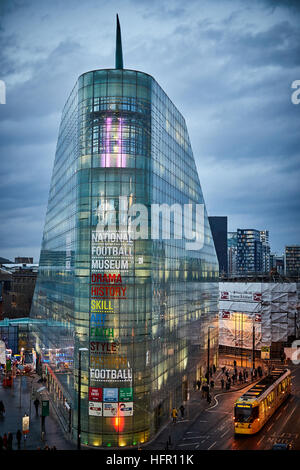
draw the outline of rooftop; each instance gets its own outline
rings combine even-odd
[[[263,393],[281,377],[287,372],[288,372],[288,369],[276,368],[267,376],[261,380],[252,387],[239,398],[239,401],[253,401],[260,397]]]

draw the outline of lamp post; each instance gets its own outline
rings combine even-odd
[[[253,320],[253,324],[252,339],[252,368],[254,372],[255,366],[255,323]]]
[[[210,329],[211,329],[215,328],[212,326],[208,326],[208,338],[207,355],[207,371],[208,383],[209,385],[210,369]]]
[[[88,349],[86,348],[79,348],[79,358],[78,377],[78,416],[77,435],[77,450],[81,450],[81,355],[82,351],[88,351]]]

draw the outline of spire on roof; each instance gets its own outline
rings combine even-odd
[[[118,14],[117,13],[117,17],[116,36],[116,43],[115,62],[115,68],[118,69],[123,69],[123,60],[122,47],[121,32]]]

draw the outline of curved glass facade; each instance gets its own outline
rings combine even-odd
[[[187,250],[185,234],[178,240],[174,234],[183,230],[183,223],[174,217],[169,238],[161,228],[156,237],[133,238],[130,234],[137,217],[127,217],[129,210],[137,204],[148,210],[138,212],[139,222],[151,226],[153,204],[168,205],[204,204],[201,188],[184,118],[152,77],[141,72],[114,69],[93,71],[81,75],[65,106],[60,127],[42,245],[39,272],[32,308],[31,316],[42,321],[35,331],[37,348],[53,370],[53,349],[57,351],[67,368],[56,375],[63,387],[58,400],[68,400],[72,409],[72,432],[75,440],[77,429],[77,414],[78,360],[79,348],[88,348],[82,353],[81,428],[82,443],[93,446],[132,446],[148,441],[169,418],[171,409],[186,400],[194,381],[205,374],[208,325],[216,327],[211,334],[211,357],[217,362],[218,265],[207,216],[204,210],[203,247],[197,250]],[[194,214],[190,222],[195,226]]]

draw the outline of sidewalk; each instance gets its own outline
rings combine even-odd
[[[162,428],[158,435],[151,441],[141,448],[146,449],[164,450],[169,449],[171,450],[175,448],[177,443],[181,441],[184,435],[192,425],[199,417],[203,410],[210,408],[215,404],[214,396],[221,394],[229,394],[244,389],[257,382],[259,378],[251,383],[250,370],[248,367],[248,374],[249,376],[247,382],[241,384],[239,382],[233,386],[227,391],[221,388],[221,378],[223,374],[221,369],[219,367],[213,377],[215,385],[212,395],[212,401],[209,405],[206,398],[202,398],[202,394],[201,390],[193,390],[190,394],[190,400],[184,403],[185,409],[185,417],[182,419],[179,417],[176,424],[173,423],[171,418]],[[226,367],[230,372],[230,376],[232,376],[233,367]],[[178,417],[180,413],[178,410]],[[221,368],[223,365],[221,362]]]
[[[23,376],[17,376],[14,380],[12,388],[4,388],[2,382],[2,377],[0,377],[0,398],[3,402],[6,410],[5,415],[0,420],[0,434],[3,438],[4,433],[12,432],[13,436],[13,450],[17,450],[16,432],[19,428],[22,432],[22,417],[26,414],[30,416],[30,420],[29,433],[25,441],[22,437],[21,450],[30,450],[43,449],[46,445],[50,447],[55,446],[57,450],[69,450],[77,448],[66,439],[50,402],[50,416],[45,418],[45,427],[46,431],[43,442],[41,438],[41,419],[40,415],[41,409],[41,405],[39,408],[39,416],[36,416],[36,411],[33,403],[34,399],[30,401],[31,393],[31,389],[36,390],[44,385],[37,382],[39,378],[36,374],[31,377]]]

